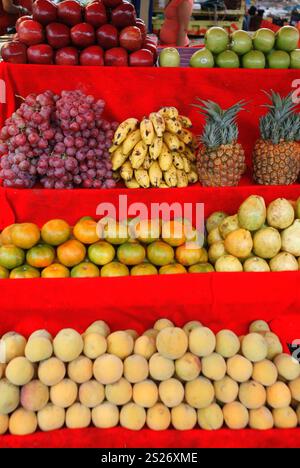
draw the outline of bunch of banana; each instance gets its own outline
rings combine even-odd
[[[176,107],[163,107],[157,112],[151,113],[148,118],[144,118],[141,122],[134,118],[130,118],[121,123],[115,133],[110,150],[113,170],[116,178],[120,177],[128,188],[141,188],[158,187],[162,188],[177,187],[185,187],[198,181],[195,151],[197,147],[197,140],[190,130],[192,123],[188,117],[180,115]]]

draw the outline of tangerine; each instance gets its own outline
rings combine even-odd
[[[194,242],[189,242],[177,247],[175,257],[176,255],[176,260],[180,263],[185,266],[190,266],[194,265],[198,263],[207,263],[208,259],[207,251]]]
[[[71,277],[76,278],[90,278],[99,277],[100,273],[98,267],[92,263],[87,262],[83,262],[71,269]]]
[[[125,243],[128,239],[129,237],[128,232],[128,228],[126,224],[120,223],[114,221],[110,221],[109,223],[105,225],[104,230],[104,237],[106,241],[114,245],[119,245]]]
[[[72,239],[60,245],[57,249],[57,255],[59,262],[68,267],[73,267],[77,265],[82,262],[85,258],[86,252],[86,248],[82,243],[74,239]]]
[[[0,247],[0,266],[5,268],[9,270],[11,270],[20,266],[24,263],[25,258],[25,254],[23,250],[18,247],[14,245],[4,245]]]
[[[36,224],[32,223],[20,223],[22,224],[17,224],[12,228],[11,235],[12,241],[14,245],[20,248],[25,249],[30,249],[37,244],[40,239],[40,229]]]
[[[2,233],[1,234],[1,241],[2,245],[4,245],[13,244],[12,237],[12,229],[17,225],[13,224],[12,224],[3,229]]]
[[[55,250],[52,246],[45,244],[38,244],[30,249],[27,253],[26,258],[27,263],[31,266],[37,268],[44,268],[52,264],[55,258]]]
[[[160,238],[161,229],[159,220],[158,220],[145,219],[138,222],[135,227],[135,234],[137,239],[142,242],[147,244],[151,243]]]
[[[185,231],[185,227],[183,223],[175,220],[171,221],[168,221],[163,224],[162,229],[162,239],[167,243],[173,247],[177,247],[183,244],[186,240]]]
[[[81,220],[77,222],[73,229],[73,234],[76,239],[85,244],[93,244],[100,240],[100,235],[98,235],[98,226],[97,222],[92,219],[81,219]]]
[[[129,270],[127,266],[121,263],[114,261],[102,267],[101,272],[101,277],[112,277],[129,276]]]
[[[170,264],[174,259],[174,253],[173,249],[168,243],[161,241],[156,241],[152,243],[147,247],[147,255],[150,262],[157,266],[162,266]]]
[[[66,278],[70,276],[70,273],[68,269],[63,265],[56,263],[54,263],[42,270],[41,275],[42,278]]]
[[[5,279],[9,278],[9,271],[5,268],[1,266],[0,267],[0,279]]]
[[[176,263],[174,264],[166,265],[161,267],[159,271],[159,274],[180,274],[187,273],[187,272],[184,266],[180,264]]]
[[[137,242],[126,242],[119,247],[117,251],[117,257],[120,262],[126,265],[132,266],[137,265],[141,263],[145,260],[146,254],[145,248],[140,244]]]
[[[134,266],[131,270],[131,275],[134,276],[141,276],[152,275],[156,275],[159,273],[158,272],[155,266],[149,263],[145,263],[147,262]]]
[[[89,246],[88,251],[88,256],[91,261],[97,265],[104,265],[111,262],[114,259],[115,255],[115,250],[113,246],[107,242],[103,241],[99,241],[99,242],[93,244]]]
[[[44,242],[48,244],[53,246],[57,246],[66,242],[70,237],[71,233],[71,229],[67,222],[63,220],[59,219],[53,219],[44,224],[41,230],[41,236]]]
[[[23,265],[23,266],[13,269],[10,274],[10,278],[13,279],[25,279],[36,278],[40,277],[40,273],[37,269],[32,267],[29,265]]]

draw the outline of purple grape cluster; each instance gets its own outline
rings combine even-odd
[[[5,186],[30,188],[39,180],[43,187],[59,189],[79,187],[90,188],[113,188],[116,184],[113,175],[110,155],[108,151],[118,124],[106,121],[102,117],[105,105],[104,100],[97,100],[91,95],[86,95],[80,91],[62,91],[60,97],[49,91],[39,95],[29,95],[15,114],[7,121],[0,134],[0,157],[0,176],[3,180]]]

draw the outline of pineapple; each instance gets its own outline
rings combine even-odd
[[[260,128],[261,138],[256,142],[253,155],[254,179],[257,183],[267,185],[286,185],[294,183],[298,177],[300,169],[300,130],[300,115],[294,111],[296,106],[293,102],[291,93],[285,97],[282,97],[277,93],[272,90],[270,94],[266,93],[271,100],[271,104],[267,105],[269,112],[260,119]]]
[[[206,117],[206,122],[202,136],[199,138],[202,144],[198,150],[197,159],[197,164],[199,179],[203,186],[237,186],[246,168],[244,151],[241,145],[237,142],[238,134],[238,129],[236,121],[237,115],[243,108],[244,102],[241,101],[226,110],[221,109],[219,105],[211,101],[201,101],[202,105],[195,105],[200,109],[200,113]]]

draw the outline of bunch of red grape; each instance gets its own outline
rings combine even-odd
[[[111,188],[115,186],[109,152],[114,132],[118,124],[105,121],[102,116],[105,105],[104,100],[96,100],[92,95],[86,95],[80,91],[63,91],[59,97],[50,91],[38,95],[30,94],[19,109],[6,122],[0,133],[0,176],[3,180],[4,186],[30,188],[38,181],[46,188],[54,188],[58,189],[79,187],[92,188]]]

